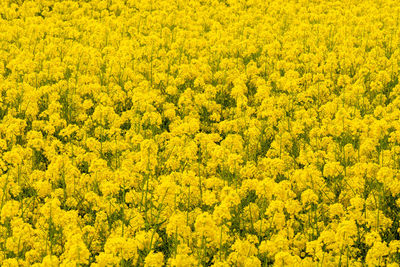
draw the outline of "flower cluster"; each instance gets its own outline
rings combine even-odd
[[[7,266],[271,266],[399,266],[400,258],[400,16],[398,0],[352,0],[346,1],[266,0],[67,0],[2,0],[0,9],[0,266]]]

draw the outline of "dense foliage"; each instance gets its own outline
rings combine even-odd
[[[91,1],[1,0],[0,10],[0,265],[5,266],[220,266],[399,266],[400,168],[400,87],[399,83],[400,37],[400,9],[397,0],[352,0],[340,1],[316,0],[97,0]]]

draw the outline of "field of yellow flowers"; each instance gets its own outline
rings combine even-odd
[[[399,266],[400,258],[400,6],[397,0],[142,0],[82,0],[76,1],[24,0],[0,0],[0,266],[216,266],[258,267],[266,266]]]

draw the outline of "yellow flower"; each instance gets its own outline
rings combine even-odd
[[[213,246],[217,241],[219,232],[215,222],[212,217],[209,213],[204,212],[198,216],[197,217],[194,225],[195,227],[195,233],[198,239],[198,246],[203,246],[201,245],[204,241],[206,246]]]
[[[77,264],[88,264],[89,260],[90,253],[79,234],[75,234],[75,235],[70,236],[66,243],[65,247],[65,251],[62,256],[63,260],[75,262]]]
[[[44,257],[42,262],[42,266],[46,266],[53,267],[59,266],[59,260],[57,256],[53,255],[48,255]]]
[[[116,256],[111,253],[108,253],[102,252],[97,256],[96,257],[96,263],[93,265],[100,267],[104,267],[112,265],[116,265],[120,263],[120,259]]]
[[[10,200],[6,202],[1,210],[1,222],[4,223],[6,219],[13,218],[13,217],[18,215],[20,211],[20,204],[18,201],[12,200]]]
[[[371,249],[368,250],[366,258],[366,262],[368,266],[374,266],[381,265],[379,264],[383,261],[384,263],[384,257],[388,255],[389,251],[389,249],[385,243],[383,242],[377,241],[379,242],[375,242]]]
[[[190,266],[190,267],[199,265],[198,264],[198,262],[194,256],[192,255],[179,254],[174,258],[170,258],[169,261],[169,265],[175,267],[181,267]]]
[[[317,203],[319,198],[318,197],[314,192],[312,189],[308,189],[302,193],[301,196],[301,200],[304,205],[312,204],[316,204]]]
[[[159,252],[155,253],[152,251],[146,256],[145,261],[145,266],[148,267],[153,267],[162,266],[164,262],[164,257],[162,252]]]

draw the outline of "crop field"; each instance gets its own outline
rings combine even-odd
[[[396,0],[85,0],[68,1],[32,0],[0,0],[0,266],[73,266],[169,267],[212,266],[216,267],[307,266],[400,266],[400,3]]]

